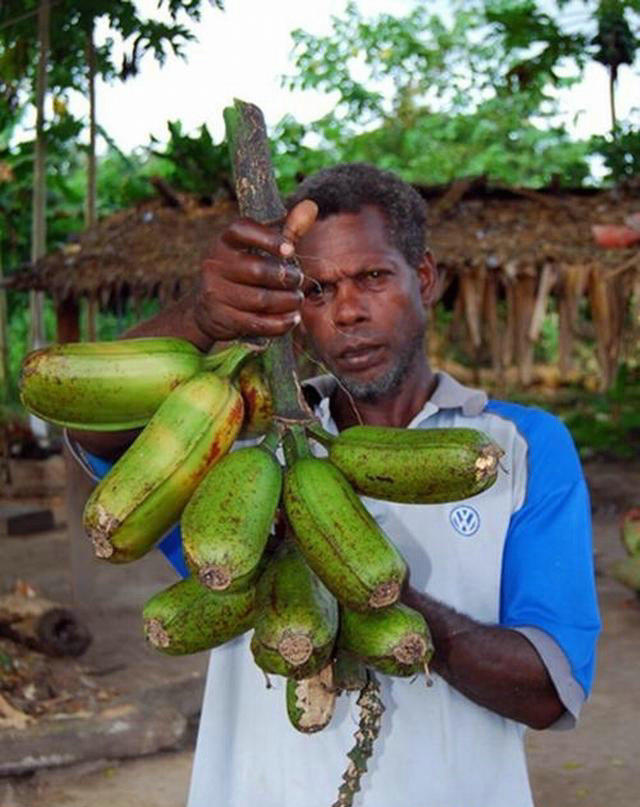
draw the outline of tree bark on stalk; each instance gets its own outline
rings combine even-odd
[[[257,106],[235,99],[233,107],[228,107],[223,111],[235,187],[241,215],[266,224],[278,222],[284,218],[286,212],[278,191],[272,166],[266,129],[262,112]],[[276,420],[293,423],[308,421],[312,416],[304,402],[297,374],[292,335],[288,333],[271,341],[265,353],[265,367],[274,402],[274,415]]]

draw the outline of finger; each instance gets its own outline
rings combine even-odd
[[[207,259],[203,262],[202,269],[205,276],[213,282],[216,277],[220,281],[225,281],[233,285],[245,286],[253,286],[277,290],[294,290],[299,288],[302,282],[302,274],[298,266],[283,261],[279,262],[263,256],[243,253],[234,253],[227,262],[223,259]]]
[[[228,308],[228,319],[233,322],[233,330],[238,334],[244,336],[255,336],[276,337],[282,335],[297,325],[301,321],[299,312],[288,314],[279,314],[266,316],[250,315]]]
[[[300,310],[304,297],[300,291],[276,291],[250,286],[246,286],[241,289],[234,288],[232,299],[225,299],[225,303],[242,312],[249,312],[262,315],[287,314],[292,314]]]
[[[284,241],[283,235],[278,231],[247,218],[235,220],[223,233],[220,239],[224,245],[235,250],[259,249],[267,252],[276,257],[281,257],[280,248]]]
[[[282,234],[286,241],[280,248],[280,253],[286,257],[291,257],[294,253],[293,247],[299,238],[309,231],[317,219],[318,213],[318,205],[313,201],[309,199],[305,199],[296,205],[289,213],[286,219],[282,230]]]

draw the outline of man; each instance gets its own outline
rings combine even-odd
[[[532,804],[523,747],[524,728],[571,727],[591,687],[599,622],[593,577],[588,495],[573,444],[562,424],[541,411],[493,401],[429,367],[423,348],[427,311],[436,298],[436,266],[425,245],[425,209],[419,194],[394,176],[365,165],[344,165],[323,171],[302,183],[292,200],[282,230],[246,220],[234,223],[220,236],[203,268],[201,291],[133,330],[129,335],[174,334],[207,350],[214,341],[259,334],[276,336],[299,324],[327,375],[307,387],[324,427],[335,432],[357,422],[409,428],[471,427],[487,432],[506,451],[495,486],[466,502],[424,506],[366,500],[366,506],[407,559],[411,577],[402,599],[425,615],[434,639],[434,685],[427,689],[421,680],[381,678],[385,712],[380,740],[356,803],[367,807],[526,807]],[[188,806],[328,807],[334,801],[357,724],[353,698],[341,697],[331,725],[308,738],[293,731],[286,717],[283,680],[273,678],[269,689],[251,658],[246,635],[212,652]],[[132,438],[76,434],[93,455],[114,457]],[[163,545],[180,569],[179,545],[175,536]],[[302,273],[284,261],[296,254]]]

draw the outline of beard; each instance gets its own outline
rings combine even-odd
[[[401,352],[397,354],[394,363],[386,371],[376,378],[366,381],[359,381],[347,375],[342,374],[335,368],[330,366],[330,371],[336,378],[341,386],[356,400],[371,402],[384,399],[399,389],[409,373],[417,356],[424,350],[424,332],[415,334],[412,340],[406,344]]]

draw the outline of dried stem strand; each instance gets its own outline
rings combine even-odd
[[[373,747],[380,731],[382,715],[385,708],[380,696],[380,686],[374,674],[369,671],[367,683],[360,692],[357,703],[360,708],[360,718],[357,731],[354,736],[356,741],[354,746],[347,755],[351,761],[343,776],[343,782],[338,791],[338,798],[331,807],[352,807],[355,795],[360,789],[361,778],[367,770],[367,764],[373,753]]]

